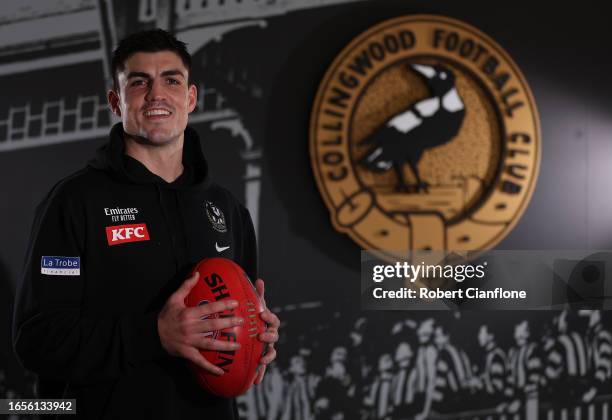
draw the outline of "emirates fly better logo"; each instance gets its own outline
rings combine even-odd
[[[537,111],[527,83],[514,62],[498,44],[477,29],[454,19],[428,15],[412,15],[393,19],[379,24],[354,39],[335,59],[320,85],[311,115],[310,138],[311,161],[319,189],[330,212],[333,225],[339,231],[347,234],[364,249],[387,250],[482,250],[491,248],[509,233],[526,207],[535,185],[540,159],[540,135]]]

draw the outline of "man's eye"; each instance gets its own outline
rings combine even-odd
[[[144,84],[144,81],[142,80],[133,80],[135,81],[131,82],[130,86],[139,86]]]
[[[170,84],[179,84],[181,83],[177,80],[172,78],[168,78],[170,79],[167,79],[167,83]]]

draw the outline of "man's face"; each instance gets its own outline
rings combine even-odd
[[[428,324],[422,323],[418,329],[417,334],[419,342],[423,344],[428,342],[430,340],[433,333],[433,327],[431,324],[427,323]]]
[[[528,338],[529,338],[529,331],[528,324],[524,323],[523,323],[516,325],[514,335],[516,343],[520,345],[522,345],[526,343]]]
[[[291,358],[289,370],[292,373],[300,375],[305,374],[306,372],[305,362],[302,356],[295,356]]]
[[[170,50],[151,53],[143,52],[135,53],[124,62],[124,69],[117,73],[118,85],[118,91],[110,91],[108,95],[109,103],[114,113],[121,117],[125,132],[143,142],[152,145],[162,145],[173,142],[182,136],[187,124],[188,115],[195,108],[197,93],[194,85],[188,85],[188,71],[178,55]]]
[[[441,347],[447,343],[448,342],[448,338],[444,333],[442,329],[438,327],[435,331],[434,336],[434,340],[435,344],[439,347]]]
[[[378,368],[380,372],[386,371],[392,368],[393,366],[393,359],[392,359],[390,354],[382,354],[379,359]]]
[[[489,334],[487,328],[484,326],[482,326],[479,331],[478,337],[478,341],[480,345],[480,346],[485,347],[489,340]]]
[[[346,368],[345,367],[342,363],[338,362],[333,362],[329,368],[328,369],[328,374],[329,376],[337,379],[341,379],[345,376],[346,372]]]

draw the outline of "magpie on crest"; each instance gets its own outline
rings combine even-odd
[[[465,107],[455,87],[455,76],[451,70],[441,65],[430,66],[419,64],[413,64],[408,67],[413,69],[425,79],[430,91],[430,96],[414,103],[406,110],[390,118],[360,143],[374,145],[358,163],[375,172],[385,172],[393,168],[397,175],[398,182],[395,191],[412,192],[427,191],[428,185],[421,180],[418,169],[418,165],[424,150],[445,144],[452,140],[458,133],[465,115]],[[406,184],[403,169],[405,162],[409,165],[416,178],[417,183],[410,186]]]

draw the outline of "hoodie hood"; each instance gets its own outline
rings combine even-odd
[[[183,174],[174,182],[169,183],[151,172],[140,162],[125,154],[124,133],[122,123],[117,123],[112,127],[109,138],[109,142],[98,149],[94,157],[89,162],[87,166],[110,173],[114,178],[136,184],[155,184],[173,189],[186,189],[207,187],[210,183],[208,166],[201,149],[199,136],[195,130],[188,126],[185,130],[182,161],[184,168]]]

